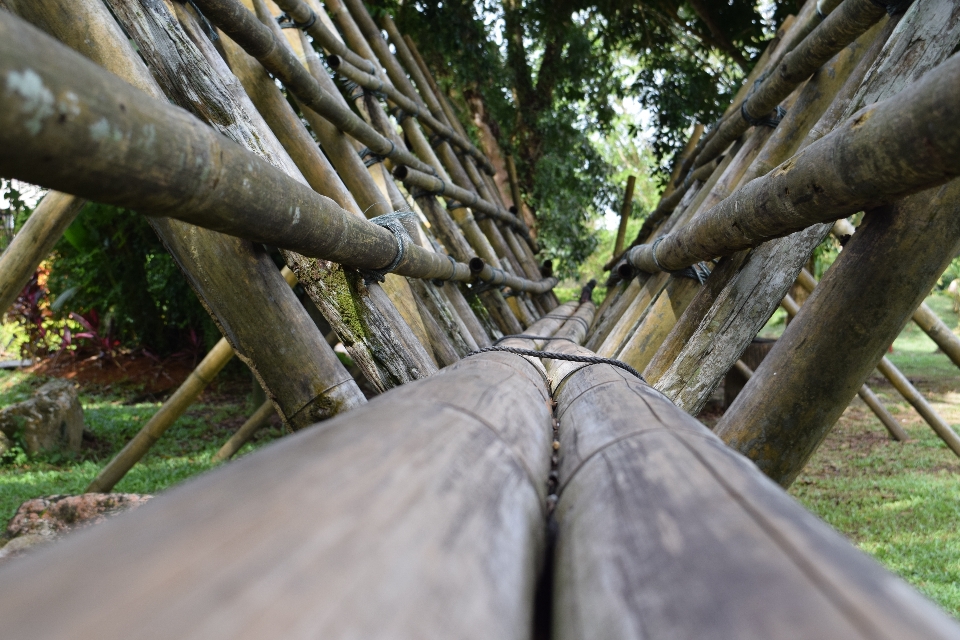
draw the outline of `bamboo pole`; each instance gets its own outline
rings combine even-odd
[[[337,267],[329,265],[336,272],[327,277],[318,277],[314,274],[326,272],[325,265],[306,265],[302,270],[311,277],[310,290],[312,295],[327,295],[325,308],[342,320],[343,316],[338,304],[343,296],[335,290],[341,287],[350,292],[357,303],[346,313],[360,322],[339,322],[337,327],[350,354],[379,391],[409,380],[408,372],[418,371],[424,374],[434,371],[437,363],[431,354],[431,339],[419,310],[420,302],[416,300],[410,284],[397,275],[389,274],[384,277],[383,290],[394,305],[381,303],[382,310],[376,309],[375,299],[384,297],[376,289],[337,272]],[[373,176],[381,168],[373,166],[369,174],[351,144],[342,133],[315,113],[310,112],[309,116],[327,150],[342,176],[349,176],[349,191],[356,196],[351,212],[359,206],[357,200],[363,202],[364,213],[371,217],[393,211],[392,205],[382,193]],[[249,3],[259,18],[271,28],[279,41],[290,48],[326,90],[346,108],[346,103],[336,90],[308,43],[302,43],[298,32],[293,38],[284,38],[265,2],[254,0]],[[366,329],[381,324],[385,319],[388,331]],[[426,350],[413,342],[404,324],[412,330],[415,338]],[[252,64],[260,66],[241,50],[234,55],[246,57]],[[398,354],[400,361],[393,367],[388,361]],[[418,234],[415,223],[408,231]],[[333,178],[339,183],[341,178],[334,172]],[[319,150],[313,145],[313,154],[319,154]],[[397,332],[389,331],[390,326],[396,326]],[[284,107],[289,113],[290,105],[277,105]],[[298,257],[296,263],[306,262]],[[340,182],[340,189],[347,188]]]
[[[219,640],[242,637],[529,639],[532,635],[536,588],[546,559],[545,482],[550,469],[551,414],[541,366],[505,352],[471,356],[438,375],[389,391],[375,401],[319,428],[309,429],[195,479],[138,510],[6,567],[0,574],[0,616],[9,637],[125,640],[148,632],[156,637]],[[41,591],[58,601],[57,615],[49,615],[49,605],[33,595]]]
[[[886,15],[883,7],[871,0],[846,0],[777,63],[774,70],[760,83],[755,92],[742,103],[739,114],[732,114],[720,124],[716,133],[699,154],[693,165],[697,168],[712,160],[759,119],[765,118],[790,93],[832,57]]]
[[[616,358],[641,371],[647,366],[678,319],[686,309],[702,285],[697,280],[686,277],[672,277],[664,288],[651,303],[647,314],[616,354]]]
[[[636,182],[636,176],[629,175],[621,212],[618,230],[615,241],[613,251],[614,256],[622,254],[627,227],[632,207],[633,194]]]
[[[225,135],[265,158],[296,180],[306,182],[294,162],[271,131],[232,74],[184,5],[176,5],[180,24],[161,3],[145,9],[124,0],[107,0],[115,13],[137,42],[140,53],[148,59],[170,98],[197,113]],[[381,292],[352,279],[339,266],[289,253],[283,258],[301,275],[305,289],[339,334],[367,378],[379,390],[436,372],[436,366],[422,345],[427,339],[424,331],[422,342]],[[389,334],[389,339],[382,339],[383,334]]]
[[[49,255],[67,227],[71,224],[85,204],[85,200],[51,190],[44,196],[21,229],[0,256],[0,315],[6,312],[32,277],[41,261]]]
[[[258,430],[264,426],[275,413],[272,403],[268,401],[262,404],[244,423],[217,452],[211,459],[212,463],[225,462],[231,458],[249,441]]]
[[[760,158],[787,157],[792,154],[801,139],[830,103],[881,29],[878,24],[856,42],[839,53],[814,75],[801,89],[797,89],[784,103],[788,114],[775,130],[764,127],[756,129],[739,150],[731,162],[690,214],[677,221],[677,226],[685,219],[690,220],[722,201],[740,185],[753,180],[764,168]],[[668,338],[668,334],[693,300],[699,289],[687,285],[682,293],[665,300],[657,300],[658,310],[644,320],[645,330],[636,333],[618,356],[639,369],[645,370],[649,380],[656,382],[663,373],[663,365],[674,363],[677,350],[686,344],[679,335]],[[729,268],[720,272],[720,277],[728,279],[733,273]],[[701,319],[707,308],[701,305],[696,312]],[[694,323],[690,323],[681,330],[686,333]],[[662,356],[657,350],[665,346],[666,351]],[[661,319],[663,323],[655,323],[655,319]]]
[[[893,439],[901,442],[909,440],[909,436],[897,420],[888,412],[879,399],[864,383],[857,392],[858,396],[867,404],[888,431]],[[908,394],[901,394],[912,403],[910,399],[920,395],[893,364],[883,359],[890,365],[886,369],[887,373],[881,372],[893,382],[889,374],[891,368],[895,371],[892,378],[901,379],[907,383],[903,388],[909,388]],[[781,304],[791,320],[795,318],[801,307],[788,293],[784,298]],[[933,412],[939,425],[943,420]],[[898,385],[894,384],[895,388],[900,389]],[[813,292],[808,287],[808,292]],[[804,281],[803,286],[807,288]]]
[[[440,90],[412,40],[406,36],[401,37],[392,20],[385,16],[383,20],[392,39],[402,43],[401,47],[408,58],[413,60],[429,87],[444,113],[447,123],[465,137],[467,134],[446,97]],[[488,235],[501,233],[514,257],[519,262],[521,270],[532,280],[541,277],[531,244],[527,242],[520,242],[515,231],[510,226],[497,227],[493,221],[486,219],[479,222]],[[492,176],[480,174],[471,158],[463,158],[463,166],[480,195],[488,201],[496,203],[502,208],[506,209],[506,205]],[[544,312],[559,305],[552,291],[533,298],[533,302]],[[511,210],[511,214],[521,217],[515,210]]]
[[[960,340],[926,303],[922,302],[913,313],[912,319],[934,342],[950,359],[954,364],[960,367]],[[845,218],[836,222],[831,230],[836,237],[851,236],[855,233],[855,228]],[[808,288],[810,284],[815,287],[815,281],[809,273],[801,272],[801,277],[807,281],[801,283]]]
[[[439,232],[441,239],[454,256],[464,261],[470,260],[470,244],[474,247],[482,258],[491,263],[491,269],[499,269],[500,265],[496,254],[470,214],[465,210],[457,210],[459,227],[454,224],[450,216],[432,197],[418,191],[415,196],[423,211]],[[351,45],[364,55],[373,57],[368,43],[351,17],[338,2],[327,2]],[[501,330],[508,333],[518,331],[520,326],[511,308],[499,293],[491,291],[481,294],[484,301],[489,307]],[[424,140],[420,146],[423,157],[441,176],[447,176],[429,146]],[[405,131],[415,141],[424,138],[417,126],[405,118],[401,118]],[[326,19],[326,14],[317,6],[312,9]],[[372,116],[376,116],[380,106],[376,106],[369,111]],[[465,233],[469,235],[470,243],[463,237]]]
[[[648,271],[681,269],[696,262],[741,250],[813,225],[834,220],[908,194],[940,185],[957,175],[960,164],[960,129],[955,107],[960,101],[960,59],[949,59],[899,94],[866,108],[766,176],[751,182],[686,227],[665,237],[654,255],[651,244],[633,248],[628,258],[633,266]],[[897,131],[896,139],[888,134]]]
[[[954,180],[946,185],[910,196],[888,207],[871,212],[780,339],[717,426],[716,432],[728,443],[755,461],[766,474],[785,486],[792,482],[873,368],[960,247],[960,181]]]
[[[165,432],[196,400],[205,388],[234,355],[233,349],[225,339],[220,339],[174,393],[111,461],[103,468],[86,488],[85,493],[108,493],[147,452]]]
[[[311,74],[300,63],[294,54],[279,41],[269,27],[263,24],[237,0],[197,0],[196,4],[209,20],[228,35],[276,77],[305,105],[366,146],[378,155],[430,173],[430,168],[404,149],[400,149],[325,91]]]
[[[17,74],[26,51],[35,56],[30,68],[53,90],[74,92],[78,96],[77,115],[62,122],[41,121],[41,130],[33,135],[33,125],[19,116],[27,98],[17,92],[3,95],[0,171],[12,177],[135,209],[149,215],[170,217],[360,269],[382,269],[398,257],[397,239],[390,231],[359,219],[219,135],[172,106],[152,100],[67,50],[43,50],[48,39],[12,16],[3,16],[4,47],[1,75]],[[474,275],[466,264],[454,264],[412,244],[406,247],[395,273],[414,277],[468,281],[476,277],[500,281],[496,273],[482,269]],[[541,292],[552,287],[556,280],[546,279],[531,285],[515,277],[508,285],[518,290]],[[205,165],[210,157],[219,157],[216,174],[198,174],[187,166]],[[100,121],[128,142],[102,137],[93,125]],[[98,96],[122,96],[126,110],[121,112]],[[43,161],[52,152],[66,161],[54,167]],[[148,145],[150,153],[137,152],[137,144]],[[90,148],[99,149],[97,158],[88,158]],[[17,148],[23,140],[31,140],[29,147]],[[85,158],[83,163],[65,162],[72,158]],[[137,123],[152,125],[152,129],[142,130]]]
[[[956,623],[916,596],[907,586],[802,507],[703,426],[632,375],[612,366],[546,361],[559,429],[556,505],[552,513],[557,531],[552,584],[551,627],[557,639],[608,637],[693,638],[761,638],[952,637]],[[558,340],[550,349],[590,356],[588,351]],[[877,585],[897,585],[878,590]]]
[[[751,252],[749,261],[740,272],[748,252],[738,252],[721,263],[645,372],[658,388],[685,410],[696,413],[736,359],[780,302],[813,249],[822,239],[830,225],[823,225],[763,245]],[[833,129],[841,119],[858,87],[877,57],[902,31],[904,21],[891,20],[875,38],[817,123],[809,131],[799,147],[803,148]],[[793,150],[792,142],[761,153],[744,178],[760,173],[765,158],[774,163],[784,160]],[[719,330],[724,330],[724,341],[716,340]],[[783,140],[794,140],[792,135]]]

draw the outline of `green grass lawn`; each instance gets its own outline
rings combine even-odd
[[[911,441],[902,444],[890,440],[880,422],[859,399],[855,399],[790,491],[808,508],[851,539],[858,546],[921,590],[954,616],[960,616],[960,461],[884,379],[876,374],[868,382],[909,433]],[[955,429],[960,429],[960,372],[913,323],[908,324],[896,341],[890,358]],[[947,296],[933,295],[926,301],[950,327],[956,327],[958,319]]]
[[[88,387],[80,393],[87,428],[95,435],[95,442],[86,441],[80,454],[70,456],[54,455],[0,464],[0,519],[5,524],[24,500],[44,495],[81,493],[103,465],[131,438],[159,408],[160,401],[135,401],[141,395],[135,386],[118,389]],[[216,380],[211,387],[167,432],[150,451],[115,487],[118,492],[155,493],[212,467],[210,459],[253,410],[235,388],[247,389],[242,382],[231,380]],[[0,371],[0,407],[28,398],[33,390],[48,379],[22,372]],[[264,427],[237,455],[243,454],[283,434],[279,426]]]

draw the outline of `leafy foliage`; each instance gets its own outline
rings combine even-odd
[[[591,252],[596,243],[590,222],[606,212],[621,196],[616,169],[591,143],[611,132],[618,119],[618,105],[630,98],[651,112],[657,173],[668,176],[671,156],[684,144],[693,122],[710,123],[717,119],[772,32],[770,19],[777,20],[796,8],[796,0],[772,0],[766,19],[752,1],[646,0],[634,3],[571,0],[373,0],[372,11],[392,13],[401,31],[411,36],[439,83],[460,111],[468,129],[479,120],[490,127],[502,148],[516,159],[524,197],[537,215],[541,242],[562,275],[569,275]],[[640,123],[632,123],[631,136],[640,137]]]
[[[14,315],[22,320],[29,331],[35,332],[34,349],[70,348],[78,341],[100,353],[108,353],[120,346],[142,346],[166,354],[183,347],[197,348],[201,339],[210,345],[219,338],[219,333],[174,262],[142,216],[130,211],[106,205],[88,203],[55,247],[56,256],[45,284],[35,278],[18,301]],[[56,340],[50,341],[47,334],[58,319]]]

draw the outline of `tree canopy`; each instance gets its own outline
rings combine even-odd
[[[717,119],[783,17],[797,10],[797,0],[769,0],[761,3],[738,0],[643,0],[624,2],[606,0],[373,0],[372,11],[388,11],[417,45],[443,87],[468,120],[484,121],[516,160],[522,188],[537,217],[541,239],[550,257],[559,260],[569,274],[596,246],[590,221],[619,201],[623,188],[611,178],[622,167],[612,167],[592,140],[618,126],[627,126],[634,137],[641,135],[641,123],[625,117],[619,106],[626,100],[649,112],[652,149],[660,182],[669,174],[670,162],[696,121],[707,125]]]

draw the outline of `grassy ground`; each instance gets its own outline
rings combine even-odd
[[[903,444],[890,440],[880,422],[858,398],[853,402],[790,490],[803,504],[893,571],[904,577],[956,617],[960,615],[960,461],[883,378],[875,374],[868,382],[906,429],[912,440]],[[955,429],[960,428],[960,372],[912,322],[895,342],[891,359]],[[958,320],[947,297],[936,294],[927,301],[948,325],[956,328]]]
[[[98,471],[142,426],[158,409],[162,398],[143,393],[138,385],[94,385],[81,388],[80,399],[83,406],[87,428],[94,434],[94,440],[85,440],[81,453],[69,456],[60,455],[8,461],[0,466],[0,523],[6,523],[23,501],[43,495],[81,493]],[[253,411],[245,395],[250,391],[249,374],[239,373],[215,381],[194,405],[167,432],[140,463],[134,467],[116,487],[116,492],[155,493],[211,467],[210,458]],[[0,407],[29,397],[33,389],[48,380],[40,376],[20,372],[0,371]],[[258,433],[253,442],[246,445],[239,456],[283,434],[280,427],[275,423]]]

